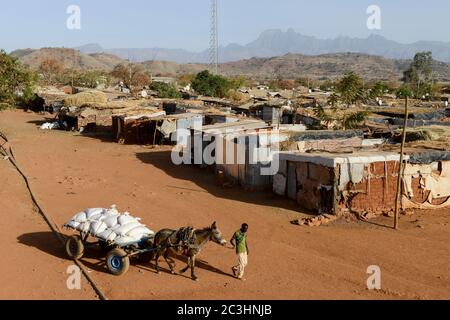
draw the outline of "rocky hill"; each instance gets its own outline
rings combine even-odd
[[[340,77],[348,71],[354,71],[367,80],[399,80],[404,70],[408,68],[411,60],[395,60],[373,55],[354,53],[338,53],[312,56],[299,54],[291,54],[270,58],[254,58],[221,64],[220,71],[226,75],[245,75],[257,78],[292,78],[309,77],[317,79],[331,79]],[[63,63],[66,68],[74,68],[84,70],[100,70],[111,71],[115,65],[126,61],[114,55],[106,53],[92,53],[88,54],[65,48],[46,48],[38,50],[27,49],[15,51],[11,54],[19,58],[24,63],[35,69],[39,67],[40,63],[47,58],[54,58]],[[181,64],[169,61],[152,60],[140,63],[153,75],[174,76],[187,73],[192,75],[208,68],[207,64]],[[435,79],[439,81],[450,81],[450,65],[446,63],[435,61],[434,68]]]
[[[394,41],[374,33],[366,38],[356,38],[345,36],[340,36],[334,39],[323,39],[299,33],[292,29],[285,30],[274,29],[262,32],[257,39],[246,44],[239,44],[233,43],[219,48],[219,54],[221,62],[228,62],[237,61],[254,57],[269,57],[282,56],[290,53],[308,55],[317,55],[333,53],[353,52],[381,56],[391,59],[412,59],[417,52],[424,51],[431,51],[436,60],[450,62],[450,43],[435,41],[421,41],[405,44]],[[209,50],[194,52],[181,49],[157,48],[122,48],[106,49],[97,44],[89,44],[76,49],[86,53],[106,52],[137,62],[142,62],[148,60],[165,60],[180,63],[207,63],[209,59]]]
[[[103,53],[85,54],[73,49],[63,48],[45,48],[37,50],[28,49],[24,50],[17,50],[11,53],[11,55],[19,58],[21,62],[29,66],[33,69],[37,69],[44,59],[55,59],[63,63],[66,69],[93,70],[101,70],[110,71],[117,64],[121,63],[123,60],[116,56],[109,54]]]

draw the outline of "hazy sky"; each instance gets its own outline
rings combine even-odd
[[[68,0],[18,0],[10,1],[0,0],[0,47],[8,51],[19,48],[54,46],[72,47],[90,43],[98,43],[106,48],[130,47],[135,48],[155,47],[168,48],[182,48],[190,50],[203,50],[209,46],[209,0]],[[220,45],[232,43],[245,44],[257,38],[260,33],[267,29],[285,29],[292,28],[298,32],[322,38],[333,38],[340,35],[355,37],[365,37],[372,33],[366,26],[367,15],[366,10],[369,5],[377,5],[381,8],[382,20],[382,30],[376,32],[396,41],[407,43],[422,40],[434,40],[450,42],[450,0],[309,0],[219,0]],[[69,5],[78,5],[81,9],[81,30],[67,30],[66,23],[68,16],[65,11]]]

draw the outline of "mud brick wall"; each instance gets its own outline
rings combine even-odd
[[[399,166],[399,162],[393,161],[389,162],[379,162],[367,164],[365,168],[365,177],[362,182],[355,184],[349,183],[346,190],[339,195],[338,214],[346,210],[360,214],[369,213],[377,215],[395,211],[395,201],[397,189],[397,182]],[[428,198],[430,191],[424,189],[421,185],[420,178],[412,178],[412,188],[414,196],[411,200],[415,203],[424,203]],[[447,197],[432,200],[432,205],[440,205],[447,201]]]
[[[397,183],[399,163],[395,161],[388,162],[378,162],[365,165],[364,180],[356,184],[349,183],[346,190],[347,196],[340,199],[339,207],[341,210],[346,208],[353,212],[362,213],[368,212],[378,214],[393,211],[395,206],[395,201],[397,189]]]
[[[334,210],[334,186],[336,179],[336,169],[312,163],[302,162],[298,162],[296,170],[297,180],[297,203],[304,208],[319,213],[332,213]]]

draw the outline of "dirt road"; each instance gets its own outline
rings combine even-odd
[[[15,150],[17,160],[30,179],[32,186],[42,206],[60,226],[77,212],[89,207],[108,207],[115,203],[121,211],[129,211],[155,231],[166,227],[175,228],[191,224],[197,227],[205,227],[215,221],[228,240],[244,221],[250,225],[249,236],[250,254],[245,283],[231,278],[231,267],[235,261],[234,251],[210,243],[201,254],[197,272],[200,282],[191,281],[187,276],[174,276],[164,272],[160,275],[155,274],[151,265],[132,265],[129,272],[121,277],[114,277],[106,272],[104,259],[97,250],[92,250],[82,262],[91,270],[91,275],[110,299],[369,299],[450,299],[450,210],[422,211],[410,216],[402,216],[400,232],[387,227],[393,221],[383,217],[369,223],[340,221],[323,227],[311,228],[291,225],[289,221],[303,215],[295,204],[270,193],[249,193],[237,187],[224,189],[216,185],[214,176],[207,171],[192,167],[173,166],[170,161],[170,149],[139,146],[122,146],[100,137],[87,137],[74,133],[38,130],[37,126],[45,116],[19,111],[0,112],[0,127],[10,138]],[[84,280],[81,291],[75,292],[65,289],[66,267],[72,263],[64,258],[64,252],[37,213],[33,211],[23,183],[7,161],[0,160],[0,219],[1,253],[7,256],[0,275],[0,298],[95,298],[94,292]],[[367,269],[371,264],[380,266],[382,273],[382,291],[370,291],[366,290]],[[178,271],[185,263],[177,260]],[[167,268],[163,260],[160,265]]]

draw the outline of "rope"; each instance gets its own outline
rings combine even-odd
[[[65,244],[65,239],[62,237],[60,228],[58,226],[42,208],[39,204],[35,195],[30,185],[28,178],[17,163],[15,157],[13,150],[11,145],[8,146],[8,150],[4,147],[3,143],[0,147],[0,151],[7,157],[10,162],[20,174],[24,180],[34,205],[38,210],[39,214],[41,215],[57,238],[61,243],[63,247]],[[83,264],[78,260],[74,260],[75,264],[80,268],[83,274],[91,285],[94,290],[98,295],[101,300],[109,300],[100,288],[94,281],[90,276]],[[7,144],[9,141],[6,135],[0,131],[0,136]]]

